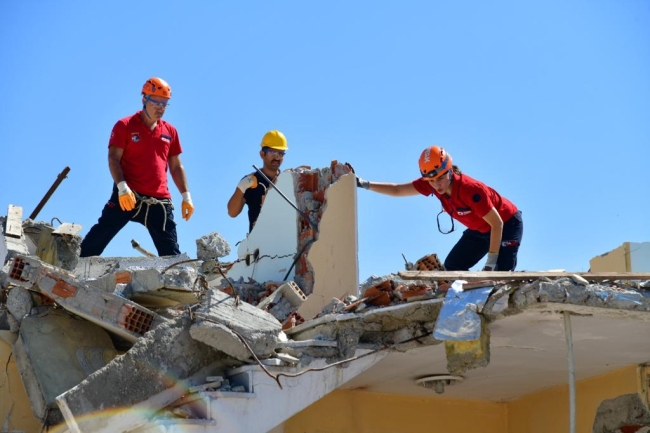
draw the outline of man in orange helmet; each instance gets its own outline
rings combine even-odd
[[[399,184],[392,183],[370,182],[357,177],[357,186],[391,196],[434,195],[441,201],[442,209],[438,215],[438,230],[444,234],[450,233],[454,230],[453,219],[463,223],[467,228],[444,262],[445,270],[468,270],[487,254],[487,258],[483,271],[513,271],[516,267],[518,251],[523,234],[523,222],[521,213],[514,204],[485,184],[462,173],[458,167],[452,164],[452,158],[442,147],[430,146],[421,153],[419,164],[421,177],[412,182]],[[442,230],[439,218],[444,211],[452,217],[451,230]]]
[[[113,127],[108,146],[109,168],[114,182],[112,194],[105,206],[97,223],[91,228],[81,244],[81,257],[101,255],[104,249],[118,232],[130,221],[141,223],[148,229],[159,256],[180,254],[170,192],[168,186],[167,169],[182,196],[182,216],[186,221],[192,216],[194,208],[188,187],[185,170],[180,159],[182,150],[176,128],[162,119],[171,98],[171,88],[165,80],[154,77],[146,81],[142,89],[142,110],[117,122]]]
[[[241,213],[245,204],[248,206],[249,232],[252,231],[254,225],[259,215],[263,201],[270,184],[261,174],[255,172],[245,176],[241,179],[229,201],[227,207],[229,216],[236,217]],[[280,169],[286,150],[288,150],[287,141],[283,133],[277,130],[273,130],[266,133],[262,138],[261,145],[260,156],[263,162],[263,166],[261,170],[270,181],[275,182],[280,173]]]

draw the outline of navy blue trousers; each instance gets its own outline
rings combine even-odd
[[[117,189],[114,185],[111,197],[104,207],[98,222],[91,228],[81,243],[81,250],[80,257],[99,256],[114,237],[129,221],[134,221],[144,225],[146,215],[146,227],[157,250],[159,256],[180,254],[177,238],[176,224],[173,215],[173,206],[171,202],[164,205],[150,205],[147,216],[147,206],[143,204],[142,208],[138,214],[139,200],[134,209],[130,211],[124,211],[120,208]],[[147,198],[145,195],[140,197]]]
[[[490,236],[490,232],[482,233],[475,230],[466,229],[460,239],[452,249],[445,260],[444,265],[446,270],[452,271],[461,270],[468,270],[478,263],[489,251]],[[496,270],[499,271],[514,271],[517,263],[517,256],[523,233],[523,222],[521,211],[517,211],[509,220],[504,223]]]

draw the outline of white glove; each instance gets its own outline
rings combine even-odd
[[[257,177],[253,174],[249,174],[240,180],[239,185],[238,183],[237,188],[244,194],[246,190],[250,188],[255,188],[258,186],[258,182]]]
[[[361,178],[357,176],[356,175],[356,179],[357,187],[368,189],[370,188],[370,182]]]
[[[498,257],[498,253],[487,253],[487,258],[483,271],[493,271],[496,269],[497,265]]]

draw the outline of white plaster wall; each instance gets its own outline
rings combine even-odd
[[[258,282],[273,281],[282,281],[293,262],[298,246],[298,239],[297,218],[300,218],[297,211],[271,186],[267,194],[257,221],[253,229],[249,234],[238,246],[237,254],[240,261],[234,264],[228,272],[227,277],[237,280],[242,276],[246,282],[250,277]],[[296,202],[295,191],[292,173],[286,170],[278,178],[276,186],[285,196],[295,204]],[[247,254],[253,254],[259,248],[259,259],[257,263],[248,264],[243,260]],[[293,280],[295,273],[295,266],[288,275],[287,280]]]
[[[630,272],[650,272],[650,242],[637,243],[635,242],[630,242],[631,268]]]

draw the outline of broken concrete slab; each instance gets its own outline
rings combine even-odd
[[[115,357],[117,353],[108,334],[101,328],[59,310],[52,309],[49,313],[39,316],[28,316],[23,319],[18,340],[14,346],[14,353],[21,377],[30,401],[34,416],[47,425],[53,425],[64,421],[55,402],[56,397],[79,383],[88,376],[103,367]]]
[[[8,276],[9,281],[16,285],[38,291],[56,302],[64,308],[110,331],[131,342],[135,341],[150,330],[163,323],[165,319],[153,312],[133,302],[119,296],[103,292],[76,280],[72,274],[61,269],[45,263],[35,258],[23,256],[17,256],[13,260]]]
[[[239,336],[244,339],[255,355],[259,357],[266,357],[272,354],[278,342],[278,336],[281,331],[281,325],[275,317],[268,313],[239,300],[218,290],[211,289],[208,293],[204,302],[194,313],[198,320],[192,326],[190,330],[192,337],[221,351],[240,360],[246,360],[251,357],[251,353],[241,340]]]
[[[196,267],[196,263],[192,262],[187,254],[184,253],[176,256],[150,257],[104,257],[96,256],[80,258],[73,272],[74,275],[81,280],[95,279],[119,270],[152,269],[165,269],[173,265],[176,267]],[[187,262],[181,264],[178,262]]]
[[[148,269],[137,269],[130,271],[131,275],[130,282],[130,298],[142,305],[167,306],[182,304],[193,304],[199,302],[198,298],[204,291],[203,286],[197,283],[198,273],[193,267],[176,267],[166,270],[152,268]]]
[[[187,313],[175,320],[166,323],[148,333],[123,355],[116,358],[109,364],[86,379],[78,385],[57,397],[57,403],[63,414],[70,431],[77,432],[112,433],[118,431],[129,431],[148,422],[150,415],[182,397],[190,387],[204,383],[207,376],[220,375],[226,367],[239,365],[225,357],[223,353],[190,337],[191,320]]]

